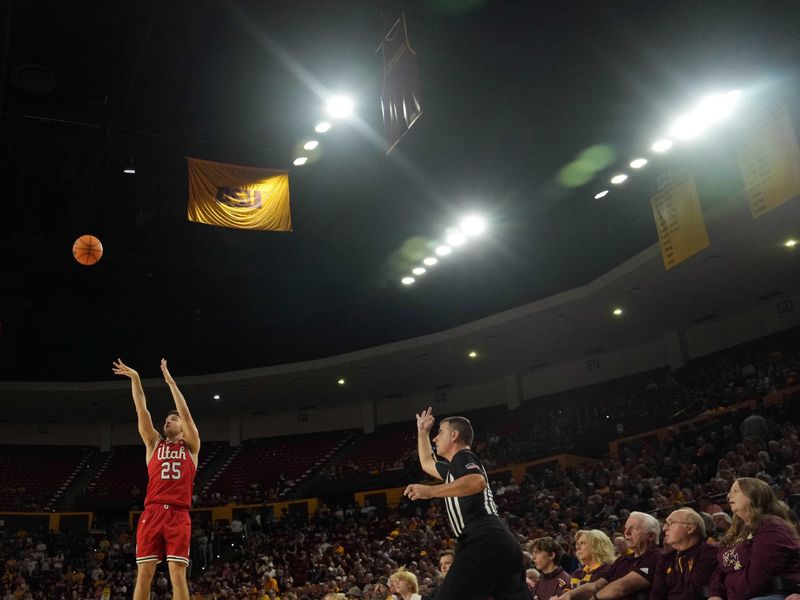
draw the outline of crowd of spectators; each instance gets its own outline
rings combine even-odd
[[[620,446],[619,454],[566,470],[556,463],[519,481],[502,478],[492,482],[498,509],[532,559],[535,540],[550,537],[564,550],[558,562],[570,574],[579,567],[582,554],[576,548],[576,533],[592,528],[608,536],[618,553],[626,550],[619,540],[631,512],[645,512],[664,522],[675,508],[689,505],[703,515],[707,537],[712,543],[721,538],[735,521],[726,510],[726,496],[737,477],[753,477],[764,482],[793,507],[800,494],[800,434],[797,396],[786,395],[782,402],[760,407],[753,426],[741,427],[746,414],[725,413],[701,426],[671,433],[664,438],[646,437]],[[193,528],[189,582],[194,600],[225,598],[311,600],[335,593],[345,594],[350,600],[386,600],[393,573],[403,566],[416,576],[422,597],[429,595],[441,578],[437,558],[455,545],[438,502],[402,503],[395,507],[322,504],[308,519],[287,513],[273,521],[252,512],[225,525],[197,521]],[[135,578],[134,541],[129,529],[83,532],[44,532],[11,527],[0,524],[0,600],[130,599]],[[714,366],[701,365],[692,372],[692,391],[679,394],[698,401],[704,412],[760,392],[769,392],[792,385],[798,368],[797,353],[759,353],[760,360],[734,362],[720,356]],[[485,434],[481,449],[491,456],[502,445],[514,446],[513,432]],[[150,598],[161,600],[171,597],[165,569],[160,569]],[[647,394],[681,384],[678,377],[675,384],[655,380]],[[716,375],[721,381],[710,386],[704,382]],[[213,505],[228,499],[207,498]],[[407,476],[420,479],[419,470]]]

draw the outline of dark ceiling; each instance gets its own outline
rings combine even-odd
[[[585,283],[656,241],[648,198],[658,167],[602,201],[592,200],[609,173],[651,142],[665,123],[706,90],[794,82],[800,51],[798,2],[437,0],[286,0],[268,1],[153,0],[103,1],[5,0],[0,98],[0,378],[8,380],[85,380],[110,378],[110,361],[118,355],[155,377],[160,356],[168,356],[176,374],[202,374],[317,358],[445,329]],[[357,100],[360,125],[339,125],[323,138],[319,161],[290,172],[294,233],[229,230],[186,222],[187,182],[185,156],[289,169],[297,144],[308,137],[324,105],[297,67],[331,91],[349,91]],[[388,158],[369,132],[379,132],[382,67],[377,49],[384,30],[401,8],[406,11],[410,39],[418,54],[424,115]],[[469,210],[483,212],[491,222],[488,234],[412,287],[399,286],[417,244],[433,239]],[[705,208],[741,188],[730,147],[707,143],[665,160],[661,168],[682,160],[721,179],[700,190]],[[573,189],[560,183],[556,173],[586,148],[599,144],[611,147],[619,158],[590,183]],[[106,250],[101,263],[80,267],[71,256],[72,241],[84,232],[99,236]],[[132,157],[138,169],[134,177],[120,171]]]

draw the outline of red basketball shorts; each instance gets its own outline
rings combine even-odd
[[[165,504],[147,505],[137,525],[136,538],[136,563],[171,561],[183,563],[188,565],[191,533],[191,521],[188,510],[176,508]]]

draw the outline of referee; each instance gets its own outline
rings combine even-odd
[[[430,434],[435,420],[430,407],[416,416],[418,431],[418,451],[422,469],[428,474],[445,482],[437,485],[410,484],[403,493],[411,500],[429,499],[436,497],[444,497],[447,512],[452,529],[457,539],[455,558],[447,576],[435,594],[435,600],[484,600],[490,597],[496,600],[529,600],[530,596],[526,585],[521,547],[498,514],[484,467],[470,448],[474,435],[470,421],[463,417],[450,417],[441,421],[434,441],[439,457],[446,460],[437,460],[431,445]]]

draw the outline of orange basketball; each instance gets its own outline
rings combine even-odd
[[[92,235],[81,235],[75,242],[73,246],[73,256],[81,265],[90,266],[95,264],[101,259],[103,252],[103,246],[99,239]]]

